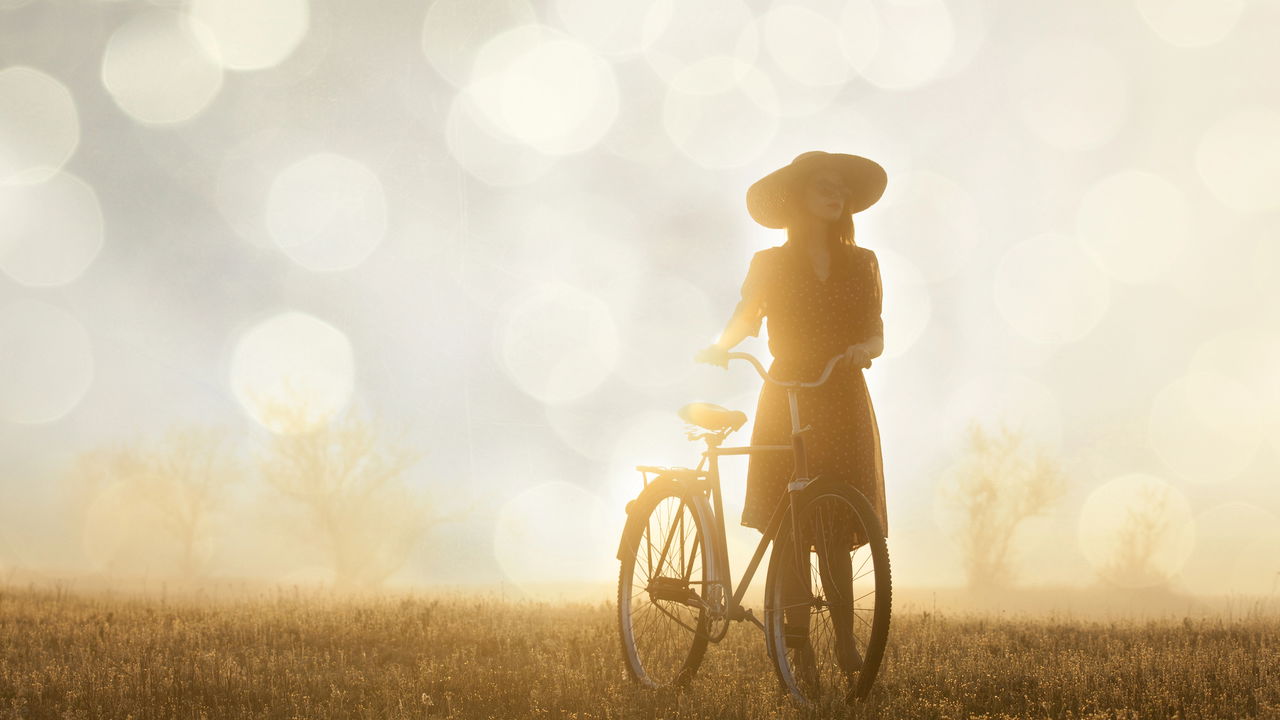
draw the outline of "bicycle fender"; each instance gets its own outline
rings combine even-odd
[[[639,526],[647,519],[641,512],[634,512],[637,508],[647,505],[646,500],[655,496],[665,495],[685,489],[689,482],[670,475],[660,475],[648,484],[644,490],[635,498],[627,503],[626,508],[627,517],[616,553],[616,559],[621,561],[630,554],[634,552],[634,548],[629,548],[626,543],[628,537],[639,532]],[[693,510],[701,515],[704,527],[710,527],[711,518],[706,516],[702,504],[694,503]],[[706,542],[711,543],[710,537]]]

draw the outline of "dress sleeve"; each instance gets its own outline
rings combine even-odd
[[[868,249],[870,272],[871,297],[868,303],[867,318],[867,337],[883,337],[882,300],[882,284],[877,255]]]
[[[758,336],[762,321],[766,312],[765,289],[766,260],[763,252],[758,252],[753,256],[745,279],[741,288],[741,298],[734,311],[730,322],[736,321],[740,318],[749,323],[751,328],[750,336]]]

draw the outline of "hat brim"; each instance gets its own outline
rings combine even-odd
[[[878,164],[862,156],[834,153],[808,154],[760,179],[748,189],[746,199],[748,210],[754,220],[765,227],[777,229],[786,227],[794,210],[789,204],[796,199],[791,190],[794,184],[818,169],[833,169],[840,175],[851,193],[845,209],[850,214],[865,210],[880,199],[887,185],[887,172]]]

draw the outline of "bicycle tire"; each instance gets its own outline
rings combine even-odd
[[[709,642],[710,614],[705,607],[695,610],[683,602],[671,598],[684,589],[700,599],[714,583],[718,559],[713,539],[708,536],[712,515],[704,494],[671,479],[655,479],[628,507],[628,520],[619,546],[618,627],[624,661],[630,678],[647,687],[656,688],[686,685],[695,675]],[[672,546],[680,542],[680,561],[663,561],[660,551],[670,533]],[[693,537],[676,530],[677,521],[693,524]],[[652,572],[655,549],[658,554],[657,576]],[[641,620],[647,608],[649,620]],[[637,579],[646,585],[637,589]],[[645,565],[639,562],[643,554]]]
[[[834,631],[829,632],[826,643],[815,646],[816,633],[823,632],[823,619],[819,617],[816,632],[812,618],[805,623],[807,650],[788,648],[783,582],[783,574],[795,566],[786,562],[794,544],[790,512],[786,515],[774,542],[766,580],[764,621],[767,648],[782,689],[801,705],[822,705],[835,702],[850,703],[867,695],[879,671],[888,637],[892,598],[891,574],[887,543],[871,505],[863,495],[847,483],[820,479],[813,482],[796,497],[795,517],[801,529],[812,524],[823,513],[835,507],[848,507],[861,525],[867,541],[852,554],[851,567],[858,568],[870,563],[872,579],[865,581],[866,571],[852,570],[852,578],[865,580],[853,588],[851,625],[862,662],[855,681],[851,682],[840,667]],[[817,691],[802,679],[804,659],[798,657],[801,652],[812,652],[815,670],[808,677],[820,676]],[[819,592],[815,593],[811,576],[809,593],[820,616],[827,580],[822,578]],[[856,636],[859,620],[866,626],[864,643]],[[874,605],[868,610],[864,601],[869,595]],[[860,595],[867,586],[873,589]]]

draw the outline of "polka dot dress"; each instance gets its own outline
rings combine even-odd
[[[756,316],[758,333],[760,319],[768,317],[769,348],[775,359],[769,372],[782,380],[815,381],[830,357],[883,332],[881,315],[882,291],[876,254],[862,247],[840,245],[832,253],[829,277],[820,281],[804,249],[789,244],[757,252],[752,260],[736,312]],[[834,477],[844,479],[865,495],[877,513],[885,536],[888,528],[878,427],[862,368],[838,368],[823,386],[798,391],[800,422],[813,428],[804,436],[810,477]],[[763,531],[795,469],[791,453],[758,453],[750,458],[742,524]],[[765,382],[760,392],[751,445],[790,445],[791,439],[790,417],[786,390]],[[851,540],[855,545],[866,541],[859,530]]]

